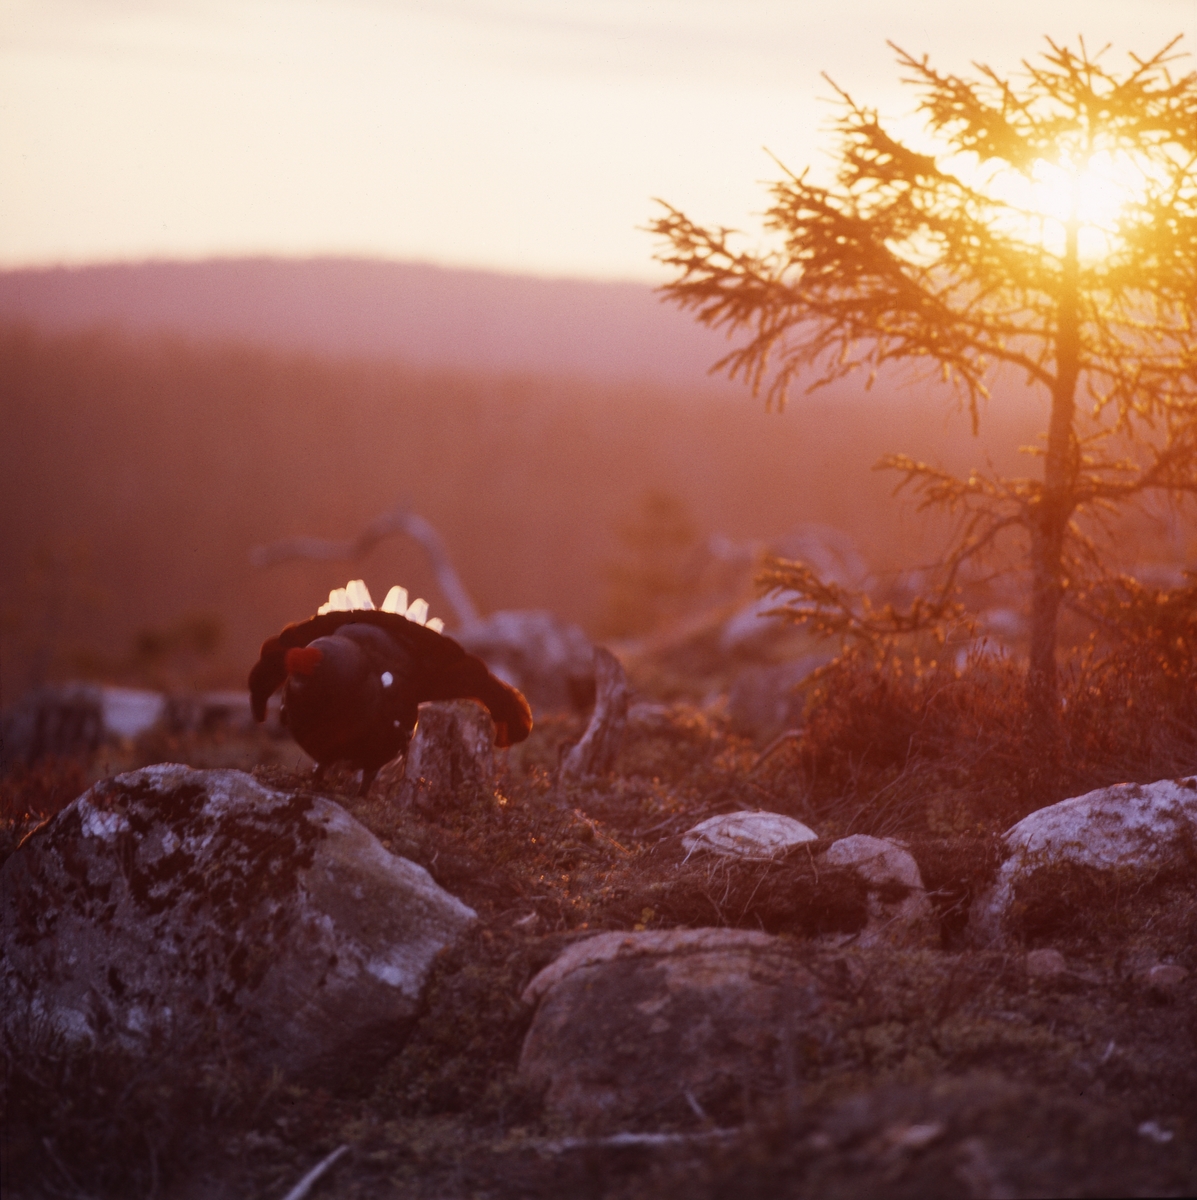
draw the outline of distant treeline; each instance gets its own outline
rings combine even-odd
[[[54,334],[105,326],[140,336],[170,329],[203,340],[238,339],[279,350],[408,362],[430,368],[489,372],[534,371],[615,382],[646,381],[665,386],[705,386],[707,367],[727,349],[722,335],[697,323],[642,283],[541,278],[406,262],[345,258],[234,258],[191,262],[151,261],[0,271],[0,324],[27,323]]]
[[[1014,467],[1013,448],[1034,438],[1040,414],[1025,402],[990,406],[978,441],[940,392],[915,389],[841,392],[796,400],[784,414],[767,414],[752,396],[681,392],[543,377],[470,375],[160,337],[137,341],[102,332],[53,336],[14,326],[0,331],[0,566],[4,703],[25,686],[35,648],[52,642],[59,675],[83,661],[117,662],[143,631],[211,613],[224,630],[213,676],[236,682],[264,636],[286,621],[303,617],[352,570],[379,592],[400,581],[445,611],[418,546],[394,537],[357,566],[298,562],[255,571],[247,556],[252,546],[297,533],[349,538],[382,511],[402,501],[437,525],[481,609],[544,606],[594,628],[605,604],[603,566],[620,552],[614,530],[649,488],[679,497],[699,530],[741,539],[777,537],[802,521],[822,522],[849,531],[876,567],[925,561],[938,544],[907,503],[890,499],[893,479],[870,469],[881,453],[899,450],[964,468],[991,456],[1003,469]]]

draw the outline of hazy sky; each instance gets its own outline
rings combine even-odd
[[[886,38],[956,71],[979,59],[1008,70],[1043,47],[1043,38],[1113,45],[1112,60],[1153,52],[1178,32],[1197,55],[1197,0],[519,0],[0,0],[0,266],[247,254],[355,254],[561,275],[654,279],[651,236],[641,231],[659,195],[702,220],[747,227],[766,202],[762,183],[778,173],[763,146],[793,168],[826,162],[829,89],[820,71],[888,114],[909,110]]]

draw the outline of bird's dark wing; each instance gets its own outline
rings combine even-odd
[[[530,733],[533,725],[531,709],[523,693],[493,675],[482,660],[463,652],[462,658],[451,665],[427,676],[421,700],[473,699],[486,707],[494,721],[496,729],[495,745],[503,747],[525,740]]]
[[[493,675],[482,661],[467,653],[455,640],[398,615],[373,609],[329,612],[286,626],[279,635],[266,640],[248,679],[254,718],[263,722],[269,697],[287,680],[285,657],[289,649],[308,645],[313,639],[332,635],[345,624],[360,623],[378,626],[410,653],[417,666],[417,702],[454,699],[474,699],[488,709],[496,726],[496,745],[505,746],[526,739],[532,728],[531,710],[522,694]]]

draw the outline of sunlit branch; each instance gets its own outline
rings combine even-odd
[[[799,381],[807,393],[860,373],[871,387],[888,365],[944,382],[968,408],[975,432],[996,371],[1013,368],[1050,401],[1050,419],[1043,445],[1031,449],[1042,465],[1042,480],[959,477],[897,455],[883,461],[918,498],[918,508],[956,514],[959,526],[942,562],[941,589],[930,607],[879,617],[865,597],[854,600],[787,566],[795,592],[807,598],[800,618],[855,637],[914,626],[946,601],[962,563],[984,556],[1008,532],[1025,536],[1031,570],[1030,700],[1049,725],[1055,704],[1056,614],[1074,571],[1098,571],[1101,555],[1080,520],[1106,522],[1123,504],[1149,492],[1197,495],[1197,72],[1172,76],[1177,38],[1121,76],[1081,42],[1078,52],[1053,42],[1016,85],[983,64],[971,80],[944,72],[894,46],[937,148],[933,156],[894,137],[873,110],[837,86],[840,166],[829,188],[784,167],[764,222],[769,248],[743,252],[732,229],[702,229],[669,205],[652,227],[666,243],[660,258],[678,272],[664,294],[711,327],[746,336],[715,365],[780,407]],[[1112,437],[1136,451],[1118,458]]]

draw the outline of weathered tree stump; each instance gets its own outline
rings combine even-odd
[[[400,804],[415,806],[422,811],[432,811],[464,794],[493,789],[496,770],[492,743],[494,728],[489,713],[470,701],[450,701],[424,704],[420,709],[418,723],[406,756],[399,794]]]
[[[582,738],[568,753],[561,766],[559,776],[562,781],[571,781],[598,776],[610,772],[621,745],[627,721],[629,690],[625,671],[616,657],[603,647],[596,647],[594,654],[596,686],[596,702],[591,720]]]

